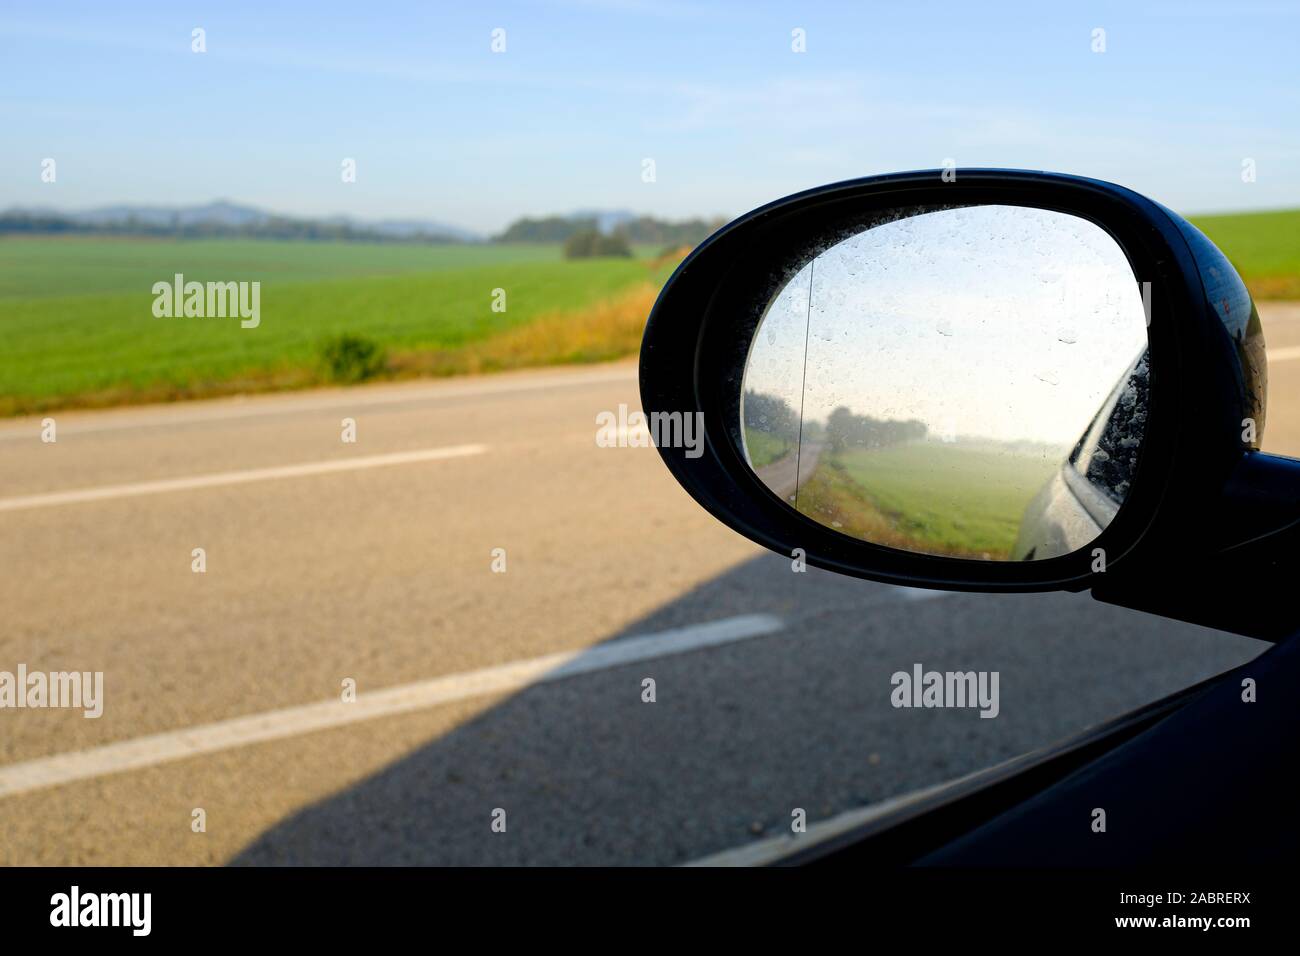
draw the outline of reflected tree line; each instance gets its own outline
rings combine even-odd
[[[914,419],[905,420],[883,419],[853,413],[847,406],[838,406],[828,417],[824,425],[816,420],[804,422],[802,430],[804,438],[810,441],[825,441],[834,453],[855,449],[875,449],[928,437],[928,427],[924,422]],[[744,426],[747,432],[761,432],[780,442],[784,449],[791,450],[800,438],[800,415],[788,402],[778,396],[747,389],[743,405]]]
[[[745,392],[744,403],[744,424],[746,428],[765,432],[779,436],[797,436],[799,431],[799,415],[786,401],[777,396],[750,390]]]
[[[927,436],[928,428],[924,422],[914,419],[905,420],[879,419],[870,416],[853,414],[847,407],[839,406],[829,415],[826,424],[826,439],[832,451],[839,452],[851,449],[876,449],[908,441],[923,439]]]

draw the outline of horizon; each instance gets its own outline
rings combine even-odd
[[[689,221],[731,221],[744,213],[730,215],[725,213],[688,215],[680,218],[666,218],[649,211],[626,208],[586,208],[518,216],[493,233],[481,232],[468,226],[439,218],[412,215],[400,216],[362,216],[336,211],[327,211],[311,214],[289,214],[279,210],[225,197],[204,201],[175,203],[110,201],[93,207],[61,208],[53,205],[37,206],[12,205],[0,207],[0,216],[12,213],[47,213],[62,216],[100,212],[121,208],[163,211],[191,211],[220,206],[225,206],[293,220],[324,222],[332,220],[350,220],[360,225],[390,223],[415,223],[435,225],[471,234],[482,239],[491,239],[493,235],[524,219],[560,218],[572,220],[612,215],[654,219],[674,224]],[[1222,216],[1261,215],[1300,212],[1300,201],[1292,206],[1183,212],[1175,210],[1180,215],[1190,220]]]
[[[13,205],[0,207],[0,216],[17,213],[28,214],[45,214],[66,217],[104,212],[120,209],[165,212],[195,211],[219,207],[231,208],[280,218],[312,222],[328,222],[334,220],[346,220],[361,225],[375,225],[387,223],[411,223],[436,226],[472,235],[479,239],[491,239],[494,233],[485,233],[441,218],[410,215],[376,217],[329,211],[312,214],[288,214],[276,209],[224,197],[219,197],[206,201],[175,203],[109,201],[101,205],[68,209],[53,205],[31,206]],[[664,219],[651,212],[625,208],[583,208],[517,217],[507,222],[507,227],[526,219],[557,218],[575,220],[615,215],[632,219],[649,218],[674,224],[689,221],[710,222],[719,219],[726,222],[734,218],[723,213],[694,215],[679,219]]]

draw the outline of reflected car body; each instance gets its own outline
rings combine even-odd
[[[1148,354],[1144,349],[1108,397],[1058,472],[1050,478],[1026,507],[1011,555],[1014,560],[1040,560],[1072,553],[1097,538],[1118,512],[1136,471],[1137,459],[1147,417],[1149,382]]]

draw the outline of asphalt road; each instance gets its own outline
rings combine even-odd
[[[39,420],[0,424],[0,669],[103,671],[103,716],[93,720],[66,709],[0,710],[0,862],[100,864],[289,863],[680,863],[787,830],[795,807],[820,820],[1023,753],[1253,657],[1263,644],[1098,604],[1085,595],[924,595],[792,568],[716,523],[685,496],[647,447],[596,447],[596,414],[638,404],[633,365],[56,416],[57,442],[41,443]],[[1000,713],[992,720],[969,710],[893,710],[889,675],[913,667],[1000,671]],[[1270,351],[1291,348],[1296,357],[1273,363],[1266,450],[1300,455],[1300,306],[1264,309]],[[341,442],[342,418],[355,419],[357,442]],[[194,548],[205,549],[206,572],[193,572]]]
[[[756,473],[762,482],[777,496],[796,504],[795,492],[807,482],[815,470],[824,447],[822,442],[809,441],[798,446],[797,451],[765,466],[756,469]],[[796,469],[799,475],[796,480]]]

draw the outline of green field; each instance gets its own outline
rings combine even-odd
[[[758,469],[784,457],[794,450],[795,445],[768,432],[753,428],[745,428],[745,443],[752,467]]]
[[[1217,245],[1235,266],[1256,299],[1300,299],[1300,210],[1193,217],[1191,221]]]
[[[799,491],[798,510],[847,534],[877,543],[914,551],[955,556],[1006,557],[1015,541],[1026,505],[1061,464],[1061,457],[1013,453],[987,444],[910,442],[882,449],[826,453],[811,478]]]
[[[180,272],[197,281],[236,279],[286,283],[370,276],[392,276],[424,272],[439,272],[489,265],[560,262],[558,245],[444,245],[341,242],[226,240],[160,240],[129,238],[0,238],[0,304],[9,299],[148,290],[152,283]]]
[[[317,384],[332,378],[322,359],[324,346],[345,333],[374,344],[385,357],[379,375],[444,374],[547,363],[607,359],[634,352],[650,301],[673,264],[640,259],[562,260],[558,246],[438,245],[247,241],[163,241],[128,239],[23,239],[0,239],[0,317],[6,346],[0,356],[0,414],[35,412],[58,407],[155,400]],[[259,327],[242,329],[238,318],[154,317],[152,285],[180,271],[187,281],[261,281]],[[505,289],[505,312],[492,311],[493,289]]]
[[[336,381],[466,373],[534,365],[605,360],[635,354],[646,313],[676,260],[652,258],[658,250],[638,248],[638,258],[565,262],[557,245],[447,245],[249,240],[175,240],[113,237],[0,237],[0,415],[35,413],[58,408],[166,400],[314,385]],[[1300,211],[1199,217],[1195,220],[1237,265],[1257,298],[1300,298],[1300,216]],[[154,318],[152,286],[178,273],[190,281],[261,282],[260,327],[243,330],[237,318]],[[371,357],[360,371],[330,363],[325,356],[358,352]],[[506,289],[507,311],[492,312],[492,289]],[[754,453],[769,460],[780,450],[760,447]]]

